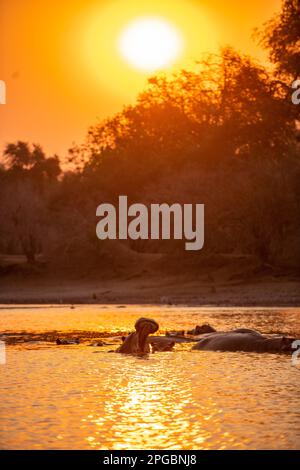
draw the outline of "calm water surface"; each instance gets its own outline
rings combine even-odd
[[[289,355],[243,353],[221,353],[198,351],[190,352],[191,344],[176,345],[175,352],[158,353],[142,358],[109,353],[112,346],[94,348],[85,343],[78,346],[59,346],[49,343],[29,343],[7,346],[7,363],[0,366],[0,448],[5,449],[141,449],[235,449],[300,448],[300,395],[299,391],[300,365],[293,366]],[[66,307],[3,306],[0,310],[0,333],[21,332],[32,333],[59,330],[62,335],[75,330],[109,332],[113,335],[122,330],[131,330],[136,319],[141,316],[152,316],[159,322],[162,334],[168,329],[186,329],[207,321],[218,329],[229,329],[243,326],[257,329],[264,333],[282,333],[300,337],[300,309],[151,307],[81,306],[74,309]]]

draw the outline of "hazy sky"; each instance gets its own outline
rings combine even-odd
[[[135,19],[153,17],[162,18],[176,27],[184,41],[184,50],[175,63],[174,68],[189,65],[206,50],[215,50],[222,45],[231,45],[264,61],[265,55],[251,37],[253,28],[265,22],[280,8],[280,0],[254,0],[245,3],[240,0],[58,0],[0,0],[0,78],[7,84],[7,105],[0,105],[0,146],[18,139],[39,143],[49,152],[64,155],[73,142],[82,143],[88,127],[97,122],[97,118],[102,118],[117,112],[125,103],[132,103],[146,82],[146,75],[125,61],[118,48],[118,39],[123,29]]]

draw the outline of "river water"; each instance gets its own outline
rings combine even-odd
[[[6,362],[0,366],[0,448],[9,449],[300,449],[300,395],[299,391],[300,365],[293,365],[291,355],[191,351],[191,344],[177,344],[173,352],[156,353],[144,358],[110,353],[119,343],[118,335],[131,330],[136,319],[142,316],[153,317],[160,323],[159,335],[170,329],[187,329],[207,321],[217,329],[227,330],[238,327],[254,328],[263,333],[291,335],[300,338],[300,309],[228,308],[133,306],[55,306],[1,306],[0,311],[0,338],[6,342]],[[81,345],[57,346],[47,335],[50,331],[52,336],[81,336]],[[91,347],[91,336],[107,337],[108,346]]]

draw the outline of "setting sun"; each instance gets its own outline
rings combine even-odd
[[[138,19],[132,22],[122,31],[118,44],[121,55],[126,61],[134,67],[143,71],[152,72],[165,67],[169,65],[178,58],[183,48],[183,40],[179,31],[169,22],[163,19],[157,18],[146,18]]]
[[[89,104],[101,99],[101,111],[108,106],[112,109],[112,98],[118,110],[117,103],[132,103],[151,75],[160,72],[170,76],[173,72],[185,67],[194,67],[195,60],[207,52],[217,52],[221,27],[209,9],[186,0],[166,0],[146,0],[142,2],[135,0],[115,0],[101,5],[97,3],[83,9],[83,13],[74,18],[66,35],[64,58],[64,66],[67,75],[72,81],[77,90],[83,90],[85,98]],[[87,109],[85,103],[82,109]]]

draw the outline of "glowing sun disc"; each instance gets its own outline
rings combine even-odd
[[[156,18],[140,18],[128,24],[122,32],[119,38],[118,44],[121,55],[129,64],[138,69],[145,72],[150,72],[170,66],[177,59],[181,53],[183,48],[183,41],[180,33],[174,25],[164,19]]]

